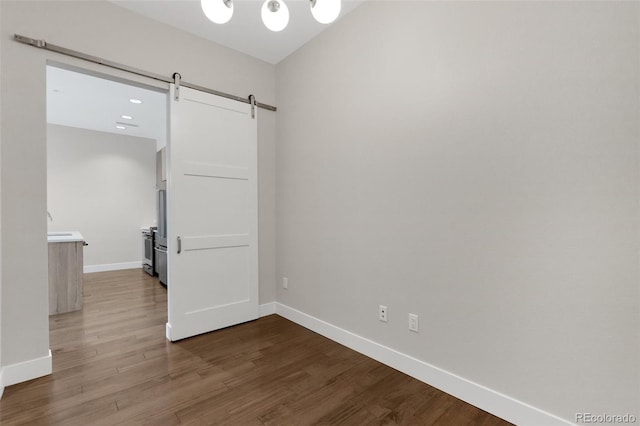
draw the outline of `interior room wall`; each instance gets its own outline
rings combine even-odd
[[[80,231],[89,245],[84,248],[84,264],[87,272],[112,268],[123,269],[142,266],[142,242],[140,228],[156,225],[156,140],[49,124],[47,128],[47,207],[53,218],[48,225],[48,231]]]
[[[574,423],[579,412],[639,415],[639,208],[639,4],[635,2],[387,2],[367,2],[277,66],[278,111],[277,182],[277,278],[288,277],[288,289],[277,286],[278,302]],[[419,314],[420,333],[408,332],[408,313]],[[388,306],[388,324],[378,321],[379,304]]]
[[[0,398],[3,396],[4,388],[2,354],[2,329],[3,331],[2,320],[3,317],[2,312],[2,250],[1,237],[0,239]],[[1,89],[2,71],[2,51],[3,41],[1,36],[0,39],[0,129],[2,129],[2,101],[1,103],[2,95]],[[0,195],[0,235],[2,235],[2,203]],[[1,187],[1,179],[2,174],[1,171],[2,165],[1,156],[2,150],[0,149],[0,189]],[[2,146],[2,133],[0,130],[0,147]],[[0,6],[0,23],[1,21],[2,8]]]
[[[1,1],[0,6],[0,37],[3,41],[1,70],[2,133],[0,191],[3,209],[1,242],[2,248],[2,365],[19,365],[28,369],[31,360],[46,360],[48,349],[46,174],[46,137],[45,66],[49,60],[161,87],[166,85],[11,41],[15,33],[46,40],[52,43],[167,76],[179,71],[185,81],[226,92],[247,96],[252,92],[260,102],[275,105],[275,67],[271,65],[135,14],[106,1]],[[275,290],[272,264],[275,254],[272,250],[275,222],[273,203],[264,202],[261,194],[259,212],[260,234],[260,303],[273,301]],[[275,114],[261,110],[258,126],[259,154],[259,190],[262,195],[272,193],[275,177],[273,166],[261,164],[274,156],[269,152],[275,145]]]

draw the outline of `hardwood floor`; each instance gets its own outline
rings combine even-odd
[[[85,274],[84,310],[50,317],[53,375],[7,387],[0,403],[0,425],[174,425],[178,424],[277,425],[369,425],[392,424],[417,425],[509,425],[502,420],[278,316],[272,315],[256,321],[173,343],[165,340],[166,306],[166,290],[140,270]]]

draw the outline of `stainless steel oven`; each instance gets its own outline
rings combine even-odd
[[[144,271],[150,275],[154,276],[154,233],[153,227],[149,229],[142,229],[143,245],[143,257],[142,266]]]

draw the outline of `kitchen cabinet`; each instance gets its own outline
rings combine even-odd
[[[75,241],[51,242],[48,243],[49,287],[49,314],[51,315],[75,311],[82,309],[83,299],[83,251],[84,241]]]

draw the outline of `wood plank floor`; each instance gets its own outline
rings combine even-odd
[[[174,425],[178,424],[201,425],[369,425],[392,424],[417,425],[508,425],[504,421],[280,317],[273,315],[248,323],[174,343],[165,340],[166,306],[166,290],[140,270],[85,274],[84,310],[50,317],[53,375],[8,387],[0,403],[0,425]]]

